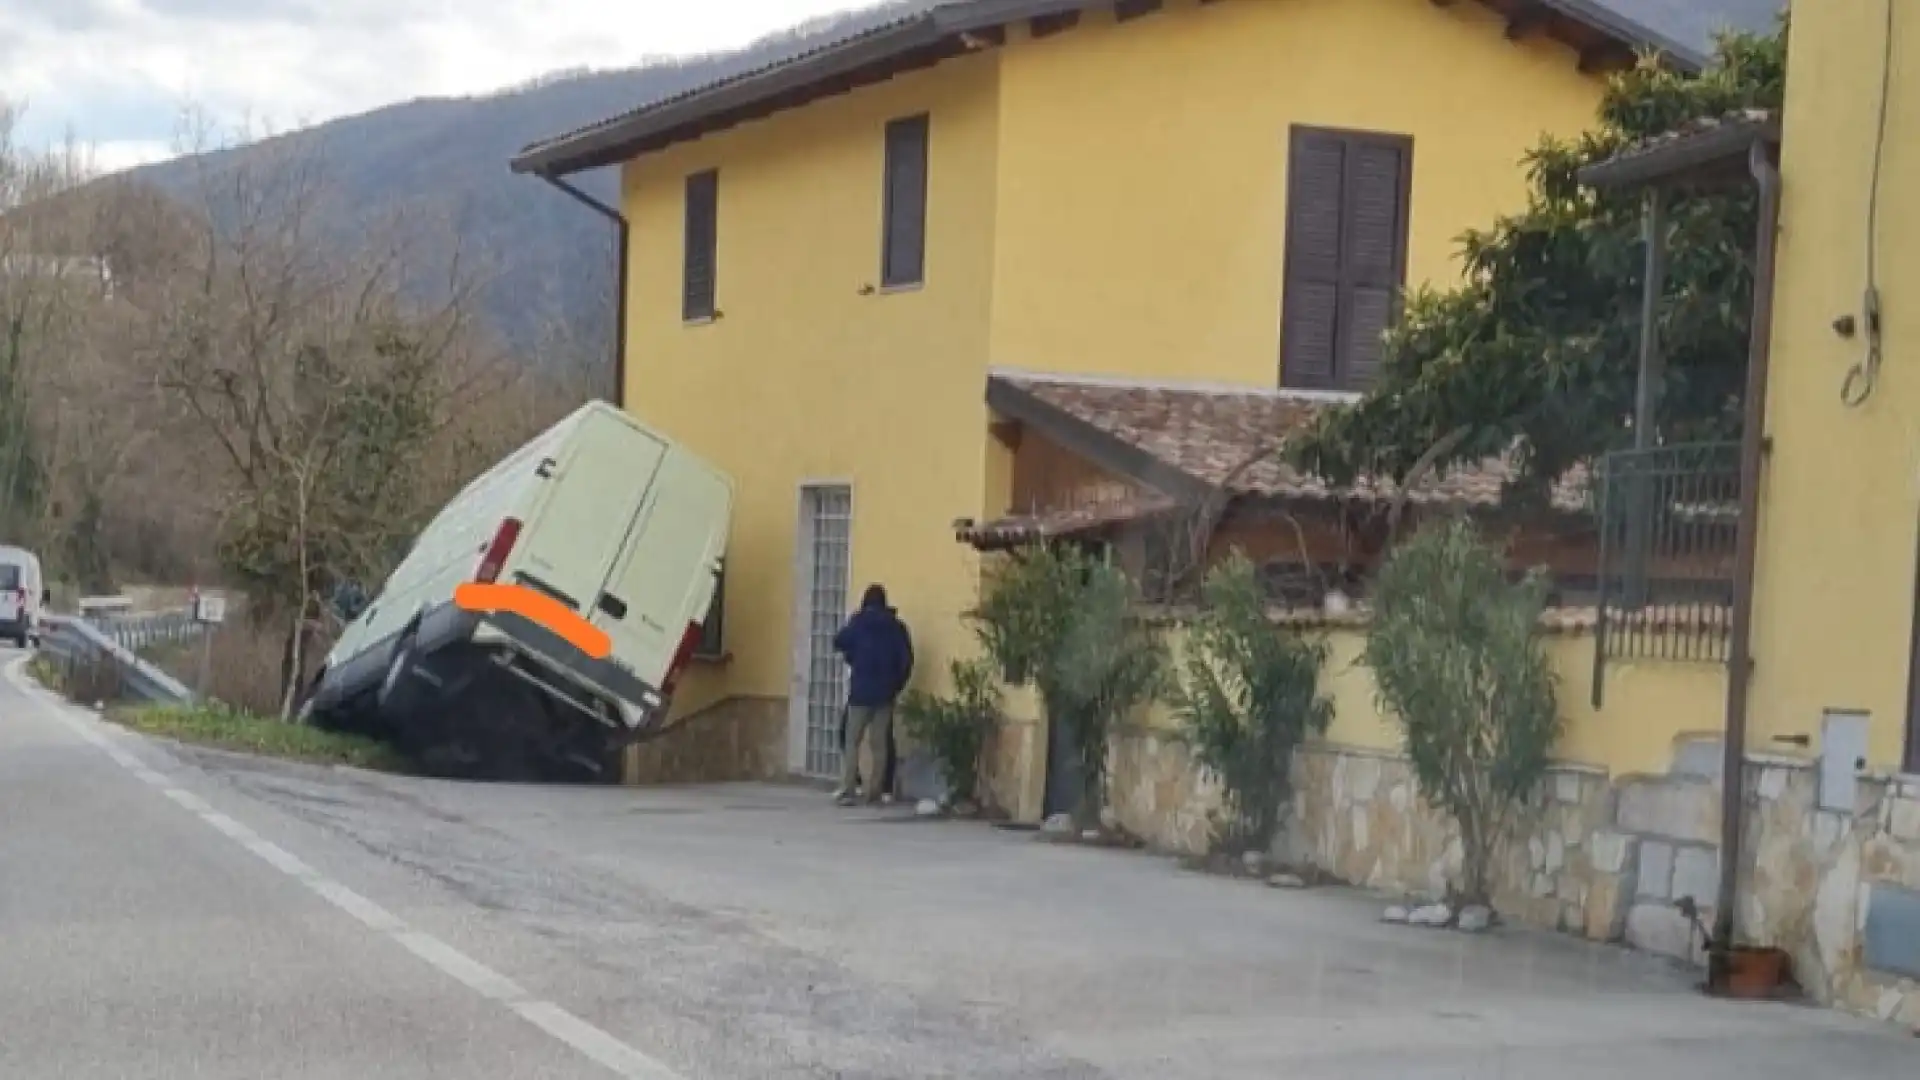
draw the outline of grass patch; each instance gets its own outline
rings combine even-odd
[[[65,673],[51,658],[44,654],[36,654],[27,663],[27,673],[44,687],[61,693],[65,692]]]
[[[167,706],[123,706],[108,710],[108,718],[138,732],[203,746],[318,764],[344,765],[389,772],[411,772],[412,764],[394,748],[382,742],[257,716],[215,703],[189,707]]]

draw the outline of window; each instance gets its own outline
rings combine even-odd
[[[685,216],[685,245],[683,275],[683,319],[690,322],[712,319],[716,314],[717,205],[718,173],[714,169],[688,176],[686,183]]]
[[[1362,390],[1376,378],[1382,354],[1381,336],[1395,318],[1405,278],[1413,140],[1405,136],[1296,127],[1291,132],[1281,349],[1281,385],[1309,389]]]
[[[726,656],[724,629],[724,604],[725,572],[724,565],[716,575],[715,590],[707,613],[703,620],[700,639],[695,649],[695,656],[707,659],[717,659]]]
[[[882,287],[901,287],[922,284],[924,277],[930,117],[922,115],[892,121],[886,126],[885,145],[882,275]]]

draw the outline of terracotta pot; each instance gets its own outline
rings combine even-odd
[[[1762,999],[1774,997],[1785,983],[1789,967],[1789,957],[1784,950],[1772,947],[1736,946],[1728,952],[1727,995],[1741,999]]]

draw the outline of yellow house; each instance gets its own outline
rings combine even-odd
[[[680,708],[705,714],[685,735],[651,747],[634,775],[692,777],[835,773],[842,672],[829,638],[866,582],[884,582],[915,632],[921,684],[935,686],[970,642],[960,617],[977,596],[978,557],[953,543],[950,521],[1009,511],[1014,487],[1009,450],[989,435],[988,376],[1021,370],[1072,377],[1194,381],[1262,388],[1308,400],[1348,397],[1366,384],[1401,287],[1456,277],[1455,237],[1522,201],[1521,156],[1545,130],[1571,134],[1589,125],[1605,75],[1648,47],[1695,66],[1721,17],[1773,8],[1756,0],[1674,5],[1633,0],[954,0],[919,0],[867,15],[843,36],[804,39],[785,59],[527,148],[513,167],[557,183],[585,169],[620,166],[623,234],[623,403],[728,470],[740,485],[719,633],[681,694]]]
[[[1920,627],[1916,627],[1916,568],[1920,563],[1920,383],[1906,367],[1920,319],[1907,305],[1920,301],[1920,215],[1902,193],[1920,177],[1920,27],[1906,0],[1866,0],[1847,4],[1805,3],[1793,7],[1784,113],[1731,116],[1590,170],[1590,181],[1616,187],[1754,186],[1761,223],[1743,467],[1742,561],[1752,584],[1735,600],[1723,764],[1712,783],[1730,810],[1696,816],[1703,828],[1685,840],[1718,849],[1696,860],[1720,872],[1716,934],[1789,953],[1797,981],[1820,998],[1920,1029],[1920,709]],[[1670,782],[1662,795],[1686,794]]]
[[[1896,0],[1795,6],[1790,44],[1790,78],[1783,127],[1783,201],[1766,431],[1773,441],[1762,488],[1755,612],[1751,739],[1756,746],[1820,748],[1831,738],[1864,740],[1851,751],[1875,771],[1920,774],[1920,720],[1916,720],[1915,586],[1920,547],[1920,371],[1920,208],[1910,194],[1920,182],[1920,15]]]

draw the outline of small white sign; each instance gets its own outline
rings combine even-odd
[[[224,595],[216,593],[198,595],[195,599],[193,615],[196,622],[208,624],[219,624],[224,621],[226,602]]]

